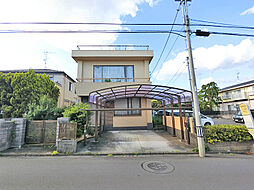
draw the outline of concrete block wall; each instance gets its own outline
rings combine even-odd
[[[13,122],[9,121],[6,121],[2,119],[0,121],[0,151],[6,150],[7,149],[11,147],[11,132],[14,125]]]
[[[13,119],[0,119],[0,151],[2,151],[12,147],[19,148],[24,144],[25,133],[26,125],[26,119],[22,118],[15,118]]]
[[[57,121],[57,130],[56,141],[57,151],[60,152],[66,152],[73,153],[77,151],[77,140],[75,139],[69,139],[67,140],[59,139],[59,135],[60,125],[62,123],[68,123],[70,122],[70,118],[65,118],[61,117],[63,118],[58,118]]]
[[[15,125],[14,124],[15,135],[14,139],[12,141],[11,147],[22,148],[20,147],[24,144],[25,140],[25,137],[26,123],[27,120],[24,118],[16,118],[12,119],[12,123],[13,121]]]
[[[70,118],[66,118],[62,117],[61,118],[57,118],[57,124],[56,139],[56,145],[58,148],[58,144],[60,140],[59,138],[59,134],[60,124],[63,123],[69,123],[70,122]]]

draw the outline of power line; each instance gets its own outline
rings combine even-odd
[[[175,31],[159,30],[123,30],[0,30],[0,33],[157,33],[166,34],[171,33],[183,37],[185,36],[181,34],[178,32],[183,32],[185,31],[173,30]]]
[[[176,42],[179,38],[179,36],[177,36],[170,49],[166,57],[163,62],[165,62],[168,57],[173,49],[176,43]],[[154,78],[155,79],[156,79],[161,70],[162,64],[160,68],[159,69],[159,70]]]
[[[104,22],[106,23],[100,22],[0,22],[0,25],[108,25],[127,26],[182,26],[185,24],[169,23],[122,23]],[[204,21],[195,19],[191,19],[191,20],[196,22],[211,23],[209,24],[190,24],[190,26],[203,26],[210,27],[229,28],[250,29],[254,29],[254,26],[244,26],[231,24],[225,23],[216,22]]]
[[[167,26],[182,26],[185,24],[181,24],[173,23],[174,24],[168,23],[122,23],[104,22],[0,22],[0,25],[115,25],[132,26]]]
[[[185,68],[184,66],[182,72],[178,74],[174,80],[171,82],[173,83],[183,74],[187,66],[186,64]]]
[[[205,23],[216,24],[225,25],[234,26],[234,24],[226,23],[218,22],[210,21],[195,19],[190,19],[188,20],[199,22]]]
[[[171,35],[171,33],[170,33],[169,33],[165,43],[162,51],[156,64],[151,73],[151,75],[152,75],[159,63],[161,59],[166,47]],[[173,21],[173,24],[174,24],[177,18],[180,6],[180,3],[179,6],[177,9],[177,11]],[[172,32],[174,25],[172,25],[171,30],[170,28],[170,32]]]
[[[180,68],[181,69],[184,64],[185,66],[185,62],[183,62],[183,63],[178,69],[176,73],[175,71],[175,73],[169,80],[167,84],[168,86],[172,80],[173,80],[175,76],[178,76],[176,75],[180,72]]]

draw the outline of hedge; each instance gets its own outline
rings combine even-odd
[[[228,142],[233,141],[238,142],[254,140],[251,134],[249,133],[247,128],[243,125],[214,125],[212,126],[204,126],[203,125],[205,142],[212,144],[213,144],[216,142]]]

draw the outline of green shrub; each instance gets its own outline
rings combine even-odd
[[[254,140],[253,139],[251,135],[246,127],[247,126],[239,125],[215,125],[213,126],[204,126],[203,125],[205,142],[212,144],[216,143],[217,142],[228,142],[233,141],[238,142]]]
[[[74,122],[77,122],[77,138],[79,138],[83,135],[84,131],[84,126],[86,123],[87,111],[86,111],[89,107],[89,105],[82,103],[77,103],[79,104],[75,104],[72,106],[67,107],[63,113],[64,117],[70,117],[70,120]],[[92,113],[89,110],[88,112],[88,121],[90,121],[90,118]]]
[[[153,116],[152,120],[154,125],[162,125],[163,124],[162,119],[162,117],[160,116]]]
[[[47,96],[42,96],[40,99],[39,103],[38,105],[33,103],[34,104],[29,104],[28,112],[23,116],[25,117],[29,120],[55,120],[59,117],[62,117],[63,115],[64,108],[57,108],[57,102],[53,99]]]

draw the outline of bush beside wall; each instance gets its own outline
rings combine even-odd
[[[236,142],[249,141],[253,140],[253,138],[246,127],[247,126],[241,125],[216,125],[212,126],[204,126],[203,128],[204,130],[204,134],[205,142],[212,144],[216,143],[217,142],[229,142],[233,141]]]

